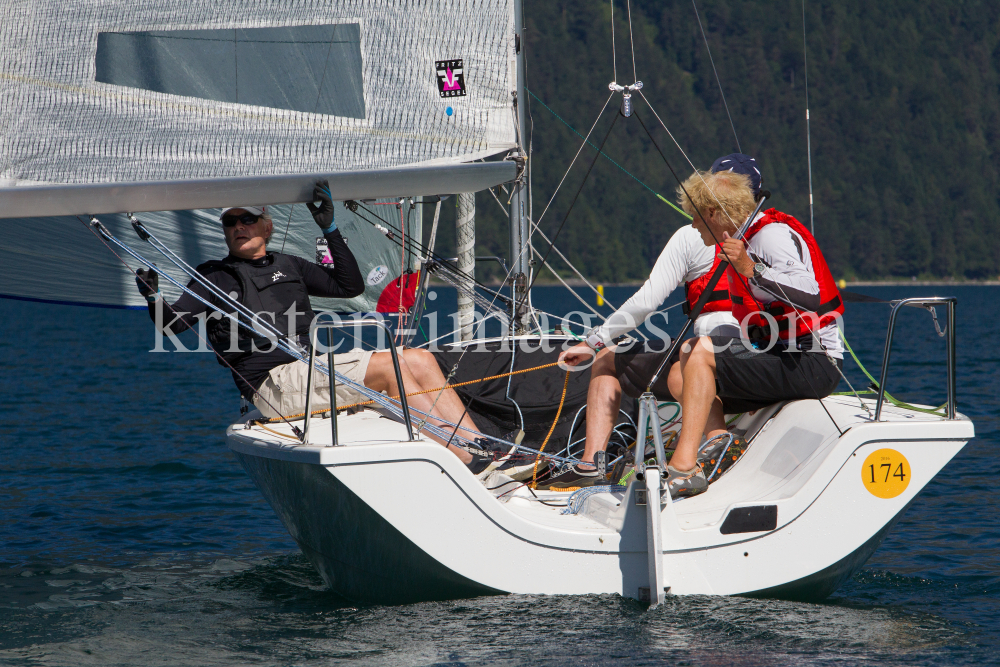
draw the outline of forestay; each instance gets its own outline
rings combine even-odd
[[[308,2],[137,0],[0,0],[5,20],[0,26],[0,188],[53,184],[115,184],[206,179],[205,189],[216,179],[380,170],[418,165],[451,165],[505,152],[517,143],[510,95],[514,88],[513,0],[460,3],[432,0],[418,4],[388,0]],[[4,236],[5,267],[0,276],[0,295],[120,306],[142,304],[121,265],[75,218],[51,217],[6,222],[19,232]],[[217,209],[140,214],[149,227],[191,264],[224,255]],[[352,303],[335,304],[338,310],[372,310],[382,288],[401,271],[399,247],[338,205],[338,220],[366,275],[389,275]],[[283,238],[289,207],[274,210],[276,234],[288,252],[314,258],[317,232],[303,206],[293,208],[288,239]],[[385,195],[445,194],[454,191],[454,178],[449,183]],[[122,215],[100,217],[123,238],[133,238]],[[399,213],[392,207],[379,207],[385,218],[399,226]],[[185,206],[181,196],[172,207],[190,209],[203,203]],[[218,206],[258,203],[239,199]],[[0,189],[0,201],[14,199]],[[145,210],[110,206],[104,210]]]

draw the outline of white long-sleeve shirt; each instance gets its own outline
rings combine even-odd
[[[808,246],[798,233],[785,224],[774,222],[763,227],[748,243],[748,253],[757,258],[767,266],[761,277],[749,280],[751,293],[765,307],[772,302],[790,300],[799,308],[814,312],[820,305],[819,288]],[[843,349],[836,323],[832,323],[818,330],[820,340],[832,358],[843,359]],[[752,304],[750,309],[757,310],[756,304]]]
[[[636,328],[644,322],[645,318],[656,310],[680,284],[694,280],[711,270],[717,253],[716,246],[705,246],[700,233],[690,225],[684,225],[673,234],[658,258],[649,277],[639,290],[609,317],[595,332],[606,345],[611,345],[613,339]],[[739,336],[738,324],[730,311],[717,311],[703,314],[697,318],[692,329],[693,336],[713,335],[726,335]]]

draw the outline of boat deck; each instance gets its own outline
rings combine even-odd
[[[894,439],[921,440],[935,437],[933,425],[949,423],[940,416],[884,405],[881,422],[875,424],[856,398],[843,396],[824,399],[827,415],[818,401],[797,401],[742,415],[731,427],[746,437],[750,445],[739,461],[704,494],[673,502],[679,526],[685,531],[715,529],[735,506],[778,505],[783,524],[802,513],[823,489],[803,490],[816,473],[825,467],[823,478],[830,479],[854,451],[838,451],[844,433],[852,429],[879,429],[880,435],[892,430]],[[267,430],[255,426],[247,431],[241,424],[230,427],[230,433],[252,438],[257,448],[263,447],[282,459],[336,466],[344,460],[342,454],[359,447],[406,444],[405,429],[401,423],[376,411],[368,410],[338,418],[339,447],[333,448],[329,417],[312,420],[309,445],[301,445],[287,424],[268,425]],[[574,513],[564,513],[574,492],[532,491],[523,486],[505,496],[503,508],[537,525],[565,530],[600,533],[621,530],[625,489],[590,495]],[[874,413],[874,400],[864,402]],[[424,436],[419,438],[422,443],[435,444]]]

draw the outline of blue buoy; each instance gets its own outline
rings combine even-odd
[[[446,108],[446,113],[449,117],[453,115],[454,112],[452,107],[450,106]]]

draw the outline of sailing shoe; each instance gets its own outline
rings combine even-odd
[[[485,456],[471,452],[472,457],[472,461],[466,464],[472,474],[479,475],[486,471],[495,462],[492,456]]]
[[[726,472],[742,455],[748,447],[745,440],[731,433],[725,433],[707,440],[699,448],[697,459],[698,463],[702,465],[706,472],[706,477],[710,481]]]
[[[536,474],[535,462],[537,455],[533,453],[520,450],[518,446],[524,437],[520,429],[503,435],[500,439],[509,442],[514,442],[515,446],[509,446],[503,443],[486,438],[480,438],[475,442],[493,456],[497,462],[496,467],[488,471],[496,470],[513,479],[520,481],[530,478]],[[547,469],[549,463],[545,460],[539,460],[536,473],[541,473]]]
[[[704,471],[701,465],[696,465],[693,469],[686,471],[680,471],[669,465],[667,466],[668,474],[665,484],[670,493],[672,498],[685,497],[697,495],[707,490],[708,484]]]
[[[567,471],[555,477],[548,479],[541,483],[539,483],[537,488],[543,490],[555,490],[568,488],[587,487],[607,483],[606,477],[599,474],[596,468],[592,470],[581,469],[577,463]]]

